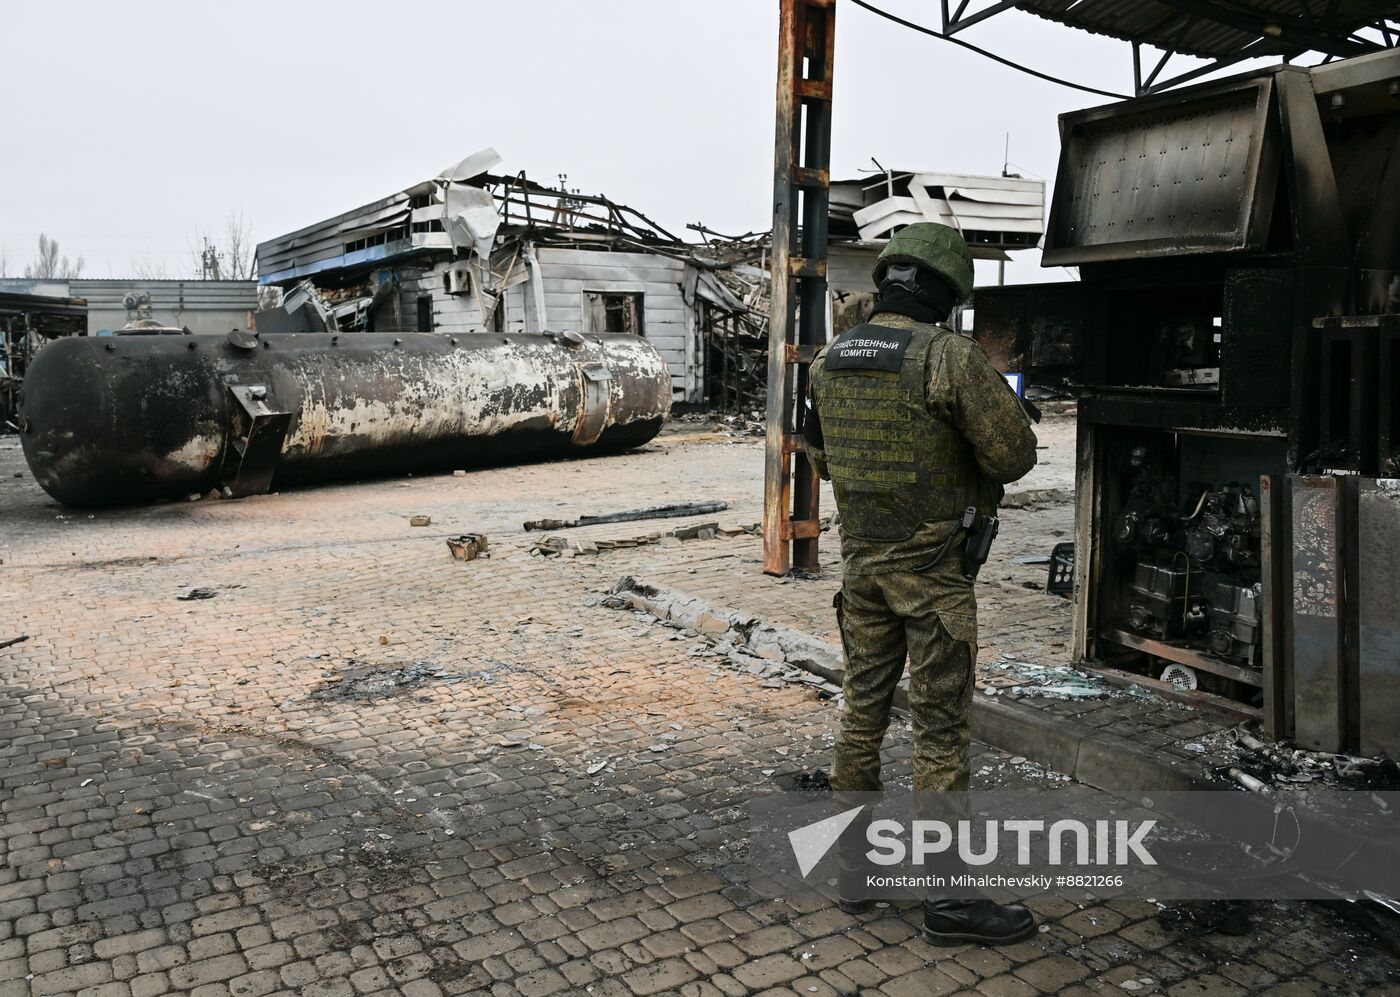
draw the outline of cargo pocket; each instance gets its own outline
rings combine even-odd
[[[964,642],[975,645],[978,637],[977,619],[975,613],[971,614],[944,610],[940,608],[938,612],[939,619],[949,635],[955,641]]]

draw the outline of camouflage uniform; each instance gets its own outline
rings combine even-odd
[[[910,702],[915,735],[914,780],[917,791],[963,790],[968,786],[968,728],[977,640],[974,585],[962,575],[962,542],[955,542],[936,567],[926,567],[956,528],[967,505],[992,515],[1007,484],[1034,467],[1036,439],[1019,401],[977,344],[946,329],[895,314],[877,313],[868,325],[853,330],[824,348],[812,365],[808,420],[816,420],[821,446],[808,441],[808,454],[820,475],[833,481],[840,513],[844,582],[836,607],[847,660],[841,730],[834,753],[831,782],[838,792],[880,790],[880,747],[888,725],[893,695],[908,657],[910,668]],[[909,336],[898,369],[829,369],[831,350],[853,335],[900,339]]]

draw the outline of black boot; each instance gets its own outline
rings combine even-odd
[[[838,859],[837,906],[844,912],[851,914],[863,914],[871,908],[873,900],[868,894],[867,874],[871,866],[864,856],[869,847],[865,837],[870,820],[868,812],[860,815],[843,833],[838,842]]]
[[[861,868],[850,868],[843,862],[839,865],[838,880],[838,892],[837,905],[840,910],[849,914],[862,914],[869,911],[874,901],[867,895],[866,872]]]
[[[1026,939],[1036,932],[1035,919],[1026,907],[1019,905],[1001,905],[985,899],[927,898],[923,904],[924,915],[923,940],[934,946],[954,946],[970,943],[993,944],[1008,944]]]

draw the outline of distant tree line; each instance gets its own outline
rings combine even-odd
[[[216,233],[206,229],[197,230],[190,244],[188,267],[170,267],[167,263],[154,261],[150,257],[132,258],[128,276],[148,280],[173,279],[245,280],[253,277],[255,272],[254,244],[251,237],[251,229],[241,212],[230,212],[226,217],[222,231]],[[23,267],[22,277],[33,279],[69,279],[81,277],[86,264],[81,255],[73,259],[61,254],[58,240],[40,233],[36,258]],[[11,273],[6,247],[0,245],[0,278],[20,275]]]
[[[38,247],[35,259],[24,267],[22,276],[31,279],[66,279],[79,277],[85,266],[84,257],[78,256],[74,261],[61,254],[58,239],[51,239],[44,233],[40,233],[38,241]],[[0,277],[10,277],[8,255],[5,247],[0,247]]]

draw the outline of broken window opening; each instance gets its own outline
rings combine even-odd
[[[432,296],[427,294],[418,296],[416,304],[417,312],[417,332],[433,332],[433,317]]]
[[[644,292],[620,292],[584,291],[585,306],[584,311],[584,333],[619,333],[645,335],[644,322]]]
[[[408,230],[406,226],[399,226],[359,239],[343,243],[343,252],[349,253],[384,244],[408,237]]]

